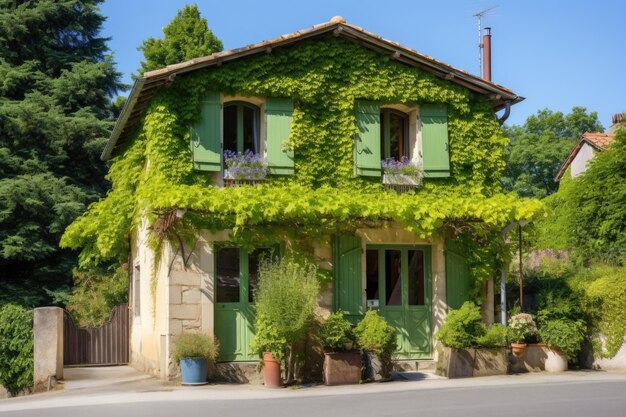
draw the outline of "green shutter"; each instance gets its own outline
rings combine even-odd
[[[452,241],[446,241],[445,262],[446,260],[446,298],[449,308],[454,309],[460,308],[462,304],[470,299],[471,287],[472,283],[469,266],[461,248]]]
[[[219,171],[221,168],[221,114],[220,93],[209,93],[201,102],[201,117],[199,121],[191,127],[191,147],[193,158],[194,168],[198,170],[207,171]]]
[[[421,106],[422,151],[424,171],[426,177],[450,177],[450,171],[447,115],[447,110],[445,105],[426,104]]]
[[[267,97],[266,103],[267,141],[267,157],[270,173],[275,174],[289,175],[294,173],[294,154],[292,150],[285,150],[284,147],[289,138],[291,124],[294,106],[292,99],[276,98]]]
[[[356,122],[358,131],[356,139],[355,150],[355,158],[356,174],[363,176],[381,176],[381,152],[380,145],[381,141],[380,130],[380,107],[377,103],[361,101],[355,101]]]
[[[333,287],[334,297],[334,309],[343,311],[347,319],[355,325],[361,319],[363,312],[362,285],[362,272],[361,268],[362,256],[361,240],[358,236],[336,236],[334,248]]]

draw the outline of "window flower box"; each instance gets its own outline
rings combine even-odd
[[[386,190],[393,190],[400,193],[407,192],[418,188],[422,185],[423,169],[422,165],[412,162],[407,157],[402,157],[398,162],[393,158],[389,158],[382,161],[381,162],[383,173],[383,188]]]
[[[268,173],[268,164],[264,157],[260,155],[247,150],[243,154],[239,154],[232,151],[224,151],[224,161],[226,168],[224,172],[224,182],[227,187],[243,185],[255,185],[263,182]]]

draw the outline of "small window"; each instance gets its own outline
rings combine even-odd
[[[242,154],[246,151],[250,151],[254,153],[259,153],[260,149],[259,138],[259,107],[245,102],[231,102],[224,105],[223,120],[223,144],[224,151],[230,151]]]
[[[385,108],[381,110],[380,118],[381,122],[381,135],[380,139],[381,145],[381,156],[385,159],[392,158],[398,161],[403,157],[409,158],[408,122],[408,118],[406,114],[393,109]]]

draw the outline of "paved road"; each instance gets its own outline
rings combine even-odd
[[[402,416],[454,417],[527,416],[561,416],[626,417],[626,374],[572,373],[556,375],[540,375],[479,378],[464,380],[429,380],[345,387],[268,390],[257,387],[215,386],[196,389],[189,388],[165,387],[156,391],[116,392],[99,393],[87,391],[74,393],[49,394],[24,399],[0,401],[0,416],[24,417],[37,416],[47,417],[64,416],[110,417],[209,416],[224,417],[237,416],[308,417],[357,416],[361,417]]]

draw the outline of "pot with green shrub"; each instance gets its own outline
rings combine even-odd
[[[546,344],[548,348],[545,361],[545,370],[549,372],[562,372],[568,370],[568,361],[572,361],[576,358],[582,347],[585,336],[585,326],[583,320],[572,320],[564,319],[555,319],[542,322],[539,331],[542,342]]]
[[[375,381],[385,381],[390,380],[392,369],[392,354],[397,350],[397,341],[395,329],[390,325],[374,310],[369,310],[361,321],[357,325],[354,331],[357,344],[363,349],[364,355],[364,379]]]
[[[301,263],[288,256],[277,259],[264,259],[260,261],[258,286],[255,292],[256,326],[255,336],[250,347],[263,358],[264,385],[269,388],[282,387],[281,368],[284,369],[287,384],[295,382],[298,377],[296,373],[300,368],[299,363],[304,356],[303,347],[307,332],[311,325],[319,289],[317,277],[317,269],[314,265]]]
[[[361,352],[355,349],[355,337],[351,323],[345,318],[342,311],[338,311],[333,313],[322,323],[320,331],[320,337],[325,353],[323,368],[323,377],[325,385],[333,385],[356,384],[360,382],[361,376]]]
[[[471,302],[466,302],[459,309],[450,311],[436,337],[444,347],[438,366],[439,373],[449,378],[455,378],[506,374],[508,369],[508,361],[506,348],[507,340],[507,328],[499,324],[494,324],[489,328],[483,323],[480,308]]]
[[[177,337],[173,352],[173,358],[180,366],[183,385],[203,385],[207,383],[209,364],[214,362],[217,356],[219,349],[219,344],[212,336],[200,333],[183,333]]]

